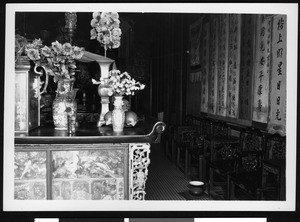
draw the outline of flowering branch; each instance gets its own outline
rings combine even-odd
[[[119,28],[120,22],[118,13],[114,12],[94,12],[92,16],[94,17],[91,21],[91,26],[92,28],[90,32],[91,38],[92,39],[97,39],[97,40],[105,50],[105,58],[106,56],[106,50],[109,48],[118,48],[120,45],[120,41],[121,29]]]
[[[78,46],[73,46],[69,43],[62,44],[57,41],[53,42],[50,47],[43,45],[41,39],[35,39],[32,43],[25,45],[25,51],[28,57],[35,63],[36,67],[43,67],[47,75],[54,76],[54,82],[56,82],[60,79],[69,79],[75,75],[76,64],[75,60],[80,59],[83,54],[83,48],[77,47]]]
[[[100,84],[108,84],[112,89],[114,93],[114,95],[118,96],[127,95],[134,95],[136,90],[143,90],[146,86],[137,81],[133,78],[126,72],[122,73],[118,70],[111,70],[109,73],[109,77],[107,78],[100,78]]]

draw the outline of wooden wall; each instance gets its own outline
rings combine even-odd
[[[151,60],[151,106],[152,116],[157,116],[157,113],[162,112],[164,113],[164,121],[168,124],[181,124],[186,111],[186,101],[185,97],[186,93],[186,87],[188,67],[187,64],[188,54],[189,46],[188,48],[189,36],[189,22],[187,14],[174,14],[171,13],[167,14],[157,14],[157,16],[161,16],[160,22],[156,27],[153,42],[153,52]]]

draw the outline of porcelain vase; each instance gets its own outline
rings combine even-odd
[[[76,94],[77,91],[73,89],[75,78],[71,79],[63,79],[58,81],[57,83],[57,87],[56,96],[53,102],[52,111],[54,126],[56,130],[67,130],[68,128],[68,118],[71,119],[76,122],[77,109]]]
[[[125,118],[125,113],[123,109],[122,108],[123,103],[122,96],[115,96],[114,105],[114,110],[112,112],[112,121],[113,131],[116,132],[122,132],[124,128]]]

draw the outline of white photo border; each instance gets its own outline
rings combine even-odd
[[[298,59],[297,54],[298,44],[298,4],[280,4],[268,3],[264,4],[256,3],[183,3],[145,3],[141,4],[131,3],[106,3],[92,4],[88,3],[72,4],[71,9],[69,4],[41,4],[6,4],[5,50],[4,115],[4,149],[3,162],[4,166],[3,173],[3,211],[295,211],[296,187],[296,141],[297,97],[297,63]],[[287,165],[286,172],[287,184],[286,201],[94,201],[45,200],[41,201],[35,200],[31,201],[27,200],[14,200],[14,176],[12,172],[14,168],[14,114],[14,74],[14,58],[15,12],[37,12],[41,11],[54,12],[63,12],[67,10],[69,11],[80,12],[108,11],[127,12],[190,13],[245,13],[260,14],[264,13],[271,14],[287,14],[287,74],[287,116],[286,120],[287,128]]]

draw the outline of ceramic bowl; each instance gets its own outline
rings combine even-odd
[[[189,191],[191,195],[193,195],[197,196],[202,195],[204,191],[204,187],[205,183],[201,181],[190,181],[188,185]]]

